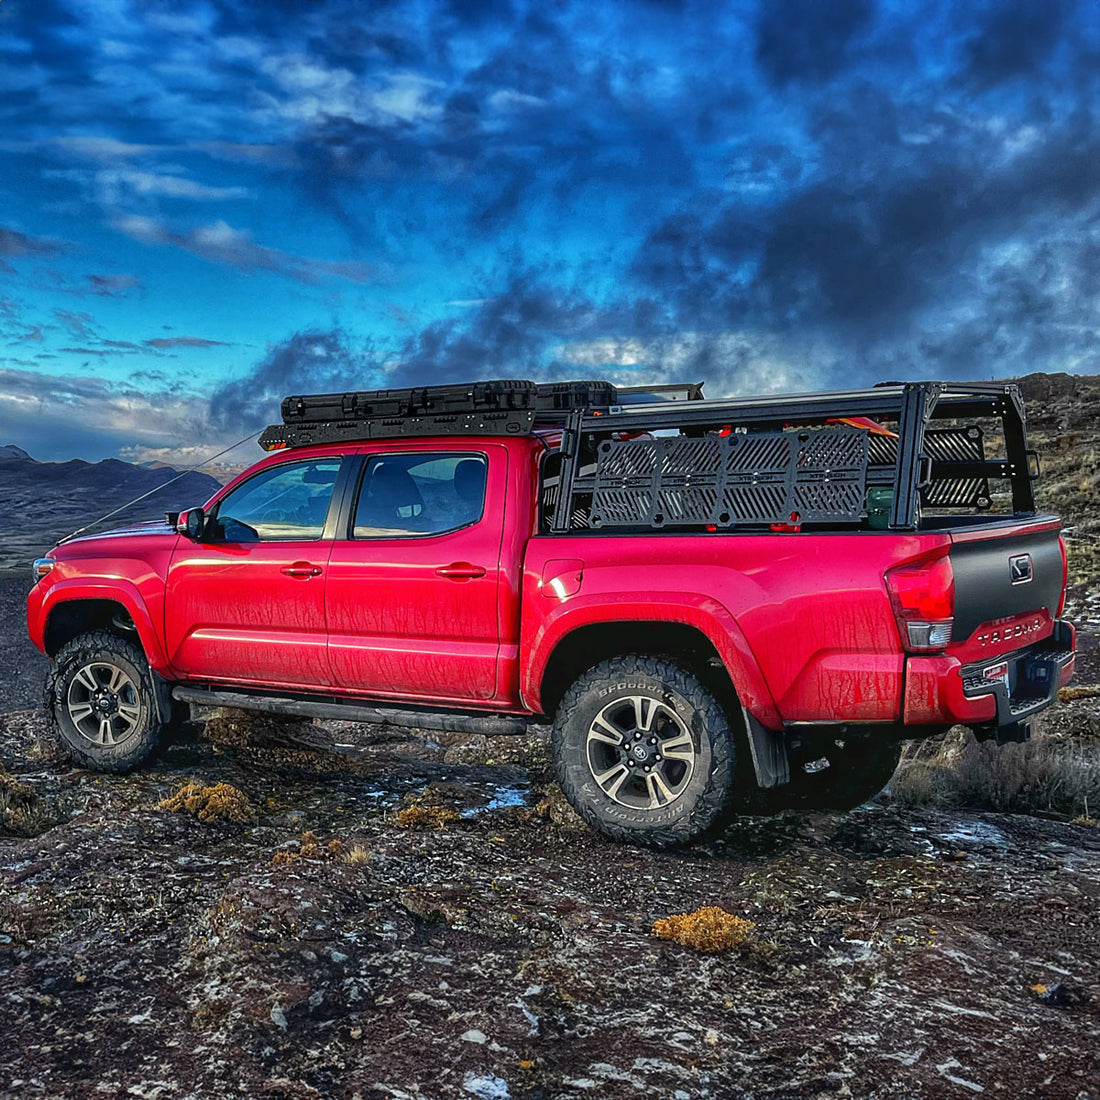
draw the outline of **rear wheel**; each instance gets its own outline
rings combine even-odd
[[[605,661],[578,678],[558,708],[553,729],[553,754],[558,780],[570,804],[587,823],[617,841],[659,848],[685,844],[718,823],[728,807],[734,764],[733,738],[724,711],[692,673],[668,661],[634,655]]]
[[[61,741],[76,762],[92,769],[110,772],[125,772],[137,766],[154,750],[161,729],[149,667],[139,647],[111,633],[96,632],[78,636],[59,651],[46,685],[46,705]]]

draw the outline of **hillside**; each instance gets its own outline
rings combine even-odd
[[[1037,484],[1037,500],[1041,508],[1063,517],[1070,569],[1068,606],[1071,613],[1100,623],[1100,376],[1073,376],[1065,374],[1037,374],[1018,379],[1026,403],[1030,441],[1040,454],[1042,475]]]
[[[199,472],[187,472],[167,486],[180,472],[169,466],[150,467],[109,459],[93,463],[80,460],[57,463],[37,461],[20,448],[11,445],[0,447],[0,569],[21,567],[51,548],[58,540],[112,510],[146,493],[152,494],[111,519],[111,525],[157,518],[167,510],[185,508],[206,501],[221,484],[213,477]]]

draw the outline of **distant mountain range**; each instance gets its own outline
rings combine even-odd
[[[4,496],[9,498],[21,489],[33,495],[28,502],[41,493],[61,491],[88,494],[87,505],[117,506],[132,497],[165,486],[161,492],[155,494],[157,505],[145,504],[145,511],[161,505],[162,499],[172,501],[163,507],[189,506],[204,501],[222,484],[210,475],[193,471],[186,472],[170,485],[164,485],[180,474],[175,468],[161,463],[138,465],[115,459],[105,459],[94,463],[76,459],[65,462],[39,462],[15,445],[0,446],[0,482]]]
[[[100,461],[39,462],[18,446],[0,444],[0,569],[21,565],[49,549],[59,539],[145,494],[151,494],[96,527],[95,531],[160,517],[168,510],[178,510],[204,503],[222,484],[209,474],[191,471],[181,474],[173,467],[160,464],[138,465],[110,458]]]

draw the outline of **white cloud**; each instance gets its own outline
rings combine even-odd
[[[287,276],[303,283],[318,283],[322,278],[333,277],[361,284],[376,282],[379,278],[379,270],[372,266],[358,261],[329,261],[306,258],[255,243],[247,231],[234,228],[222,219],[184,232],[174,231],[158,219],[142,215],[131,214],[118,216],[110,223],[121,232],[145,245],[167,245],[180,248],[211,262],[224,264],[246,272],[264,270]]]
[[[824,373],[804,365],[810,360],[803,350],[774,335],[754,332],[684,333],[650,338],[612,337],[565,343],[552,350],[558,361],[604,375],[621,384],[706,381],[708,397],[813,391],[822,387]]]

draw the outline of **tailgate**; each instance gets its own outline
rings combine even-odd
[[[955,582],[954,641],[947,652],[965,662],[1010,652],[1051,636],[1060,609],[1065,580],[1064,556],[1059,537],[1060,521],[1053,517],[1025,523],[1001,524],[952,532],[950,560]]]

